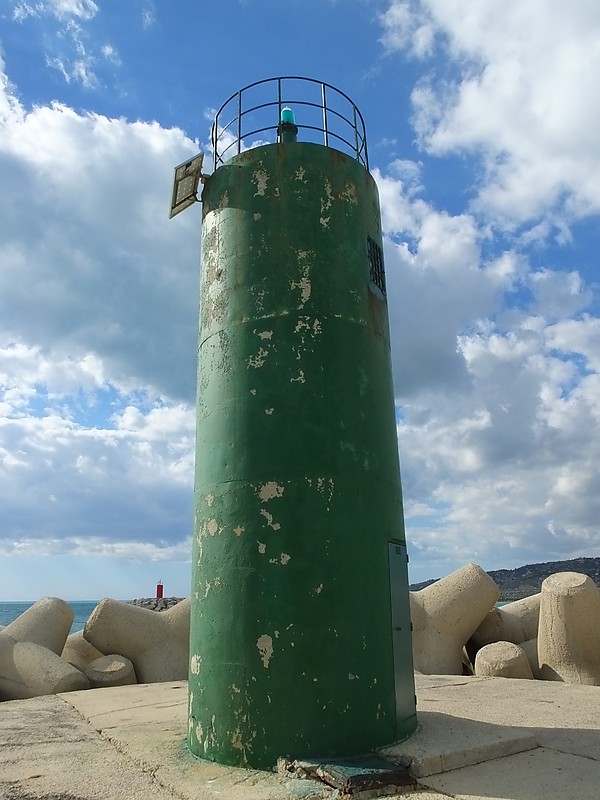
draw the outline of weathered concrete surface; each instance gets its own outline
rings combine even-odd
[[[65,700],[82,714],[97,731],[107,733],[114,729],[145,725],[149,727],[174,722],[179,728],[184,740],[187,723],[187,681],[175,681],[156,684],[146,684],[121,687],[117,689],[71,692],[69,697],[61,695]]]
[[[269,773],[225,767],[191,758],[185,747],[187,688],[185,681],[84,691],[4,703],[0,707],[0,800],[198,800],[338,800],[337,792],[313,781],[294,780]],[[597,800],[600,783],[600,687],[497,678],[416,675],[420,727],[416,735],[394,747],[396,759],[412,763],[421,789],[403,795],[409,800],[543,800]],[[444,770],[428,776],[422,774],[430,769]]]
[[[412,640],[414,668],[423,674],[462,674],[463,648],[500,596],[498,587],[482,568],[475,564],[469,564],[422,590],[410,593],[411,618],[413,627]]]
[[[479,650],[475,659],[474,672],[477,677],[504,677],[533,680],[531,667],[526,653],[519,645],[506,641],[498,641],[484,646]]]
[[[51,651],[60,656],[70,631],[74,616],[73,612],[69,604],[60,598],[52,597],[47,597],[39,600],[18,616],[15,620],[5,627],[5,631],[17,642],[27,642],[34,643]]]
[[[415,759],[415,773],[425,765],[433,766],[437,756],[443,772],[418,778],[420,785],[442,792],[458,800],[566,800],[597,800],[600,786],[600,719],[597,713],[600,701],[600,688],[502,678],[464,678],[457,676],[417,676],[418,711],[421,728],[414,737],[396,746],[396,758]],[[482,763],[459,767],[460,760],[477,756],[478,741],[481,748]],[[512,747],[515,754],[502,756],[502,748]],[[515,752],[520,742],[522,752]]]
[[[189,628],[190,600],[186,599],[166,611],[159,613],[106,597],[96,607],[86,623],[83,634],[84,638],[103,654],[120,654],[132,661],[137,679],[141,683],[151,683],[184,679],[188,672]]]
[[[457,769],[462,767],[500,758],[537,747],[535,736],[527,730],[465,719],[458,719],[453,715],[431,711],[420,711],[417,731],[409,740],[379,751],[382,756],[394,762],[410,767],[411,774],[417,778]]]
[[[5,800],[33,800],[37,798],[57,800],[169,800],[175,796],[156,781],[151,774],[143,771],[107,741],[74,709],[58,696],[50,696],[4,703],[0,708],[0,799]]]
[[[521,730],[525,729],[534,733],[538,746],[597,760],[599,787],[600,781],[600,687],[564,684],[556,682],[532,681],[504,678],[484,678],[452,676],[417,676],[418,711],[434,711],[451,715],[458,720],[472,720]]]
[[[598,794],[599,762],[567,754],[559,753],[543,748],[424,779],[429,787],[448,794],[456,800],[470,800],[481,797],[487,800],[560,800],[597,800]]]
[[[86,676],[70,664],[63,660],[54,652],[34,642],[16,641],[5,631],[0,632],[0,701],[31,698],[37,696],[90,688],[89,682]]]
[[[334,791],[313,782],[285,779],[273,773],[228,767],[197,759],[190,755],[185,744],[187,721],[187,682],[171,682],[74,693],[61,697],[80,711],[92,725],[140,768],[151,772],[160,783],[174,792],[175,796],[208,800],[284,800],[288,798],[323,798],[336,796]]]
[[[103,656],[94,660],[85,667],[83,671],[90,683],[90,688],[104,688],[117,686],[132,685],[137,683],[136,677],[133,665],[131,661],[123,656],[115,654]]]
[[[83,629],[68,636],[61,655],[62,659],[68,662],[77,668],[83,671],[88,664],[104,655],[86,640],[83,636]]]
[[[541,678],[545,680],[563,681],[572,684],[582,684],[600,686],[600,594],[595,584],[589,576],[573,572],[561,572],[547,577],[542,584],[539,628],[538,637],[538,657]]]
[[[500,641],[507,641],[512,643],[519,644],[530,639],[537,637],[538,631],[541,593],[536,594],[491,610],[472,636],[473,643],[481,646]]]

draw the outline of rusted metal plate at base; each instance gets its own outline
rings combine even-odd
[[[380,757],[371,755],[361,757],[321,760],[307,760],[286,762],[285,771],[296,776],[316,779],[338,790],[344,795],[355,795],[364,791],[385,789],[385,787],[416,786],[416,780],[409,774],[408,769],[388,761]]]

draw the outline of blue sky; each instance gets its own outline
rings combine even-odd
[[[1,0],[0,16],[0,599],[131,597],[149,595],[160,578],[167,594],[189,594],[200,208],[167,220],[173,166],[208,146],[212,113],[236,90],[257,79],[296,74],[324,80],[352,96],[366,120],[371,170],[379,185],[382,205],[400,450],[412,581],[445,575],[471,560],[489,569],[600,553],[600,330],[598,276],[600,189],[600,101],[595,80],[600,68],[600,6],[590,2],[463,0],[224,0],[217,5],[142,0]]]

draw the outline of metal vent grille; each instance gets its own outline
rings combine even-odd
[[[375,286],[379,289],[384,297],[386,294],[386,287],[383,254],[381,247],[369,236],[367,238],[367,250],[368,254],[370,279]]]

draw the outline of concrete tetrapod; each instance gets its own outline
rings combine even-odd
[[[536,594],[491,610],[486,616],[472,636],[472,641],[481,646],[502,641],[518,644],[537,637],[538,630],[541,593]]]
[[[15,641],[35,643],[60,655],[70,631],[74,616],[72,609],[64,600],[53,597],[47,597],[38,601],[25,611],[5,628],[5,632],[9,634]]]
[[[83,671],[87,665],[105,655],[88,642],[83,636],[83,629],[68,636],[61,654],[61,658],[79,669]]]
[[[139,683],[148,683],[186,679],[188,672],[190,602],[187,598],[165,612],[157,612],[138,607],[127,603],[105,598],[99,603],[86,623],[83,634],[86,640],[103,653],[115,653],[126,657],[132,662]]]
[[[475,659],[474,672],[477,677],[501,677],[527,679],[534,679],[526,653],[520,646],[511,642],[499,641],[484,646],[479,650]]]
[[[410,593],[411,615],[413,627],[413,654],[415,670],[427,674],[462,674],[463,647],[498,599],[500,594],[497,586],[482,568],[474,564],[469,564],[420,591]]]
[[[0,700],[24,699],[42,695],[81,690],[89,688],[89,681],[78,669],[64,661],[54,652],[36,643],[15,641],[5,630],[0,633]]]
[[[132,662],[126,657],[118,655],[107,655],[96,659],[87,665],[84,669],[84,673],[88,679],[90,684],[90,688],[103,688],[117,686],[132,685],[137,683],[135,672]]]
[[[540,672],[538,657],[538,640],[537,637],[521,643],[520,646],[527,656],[534,679],[542,679]]]
[[[548,577],[542,583],[538,645],[538,658],[541,678],[545,680],[555,680],[573,684],[600,685],[600,593],[591,578],[583,574],[572,572],[561,572]]]

